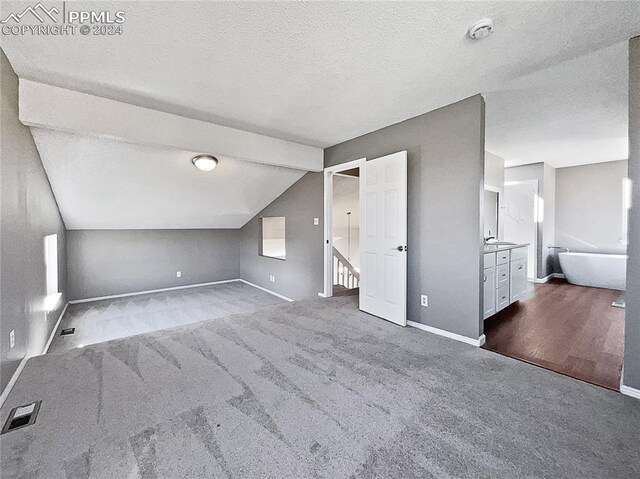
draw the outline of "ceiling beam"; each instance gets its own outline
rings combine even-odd
[[[21,79],[19,90],[19,115],[21,122],[27,126],[120,140],[126,142],[154,146],[161,146],[202,153],[225,156],[241,160],[309,171],[321,171],[323,167],[323,149],[228,127],[137,106],[84,93]]]

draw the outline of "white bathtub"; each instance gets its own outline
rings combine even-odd
[[[625,290],[626,280],[626,266],[627,256],[620,254],[586,253],[568,252],[561,252],[559,256],[560,265],[565,276],[568,282],[579,285],[619,290]]]

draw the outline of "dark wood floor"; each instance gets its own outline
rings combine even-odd
[[[486,349],[535,364],[542,367],[604,387],[619,390],[621,370],[623,358],[624,328],[624,309],[612,307],[611,303],[621,295],[619,291],[573,285],[561,280],[553,280],[548,283],[534,285],[535,292],[532,298],[516,303],[485,321]]]

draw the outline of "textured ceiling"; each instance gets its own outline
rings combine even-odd
[[[122,36],[53,37],[49,36],[3,37],[3,47],[19,76],[145,106],[318,146],[326,147],[481,92],[496,92],[521,76],[629,39],[640,33],[640,2],[305,2],[100,2],[92,4],[107,10],[127,12]],[[464,35],[469,24],[487,15],[495,20],[495,34],[475,43]],[[19,7],[3,1],[0,10],[3,16]],[[91,8],[91,2],[72,2],[75,9]]]
[[[562,167],[624,159],[628,159],[628,43],[624,42],[582,57],[567,61],[519,78],[508,83],[504,88],[485,93],[486,105],[486,148],[506,159],[506,166],[512,166],[543,161],[555,167]]]
[[[618,159],[626,154],[626,62],[623,42],[640,33],[640,2],[120,2],[66,2],[71,9],[125,10],[124,34],[117,36],[2,36],[2,47],[20,77],[146,107],[323,148],[482,92],[487,98],[487,149],[504,157],[511,165],[546,160],[555,166]],[[34,129],[34,136],[68,228],[172,228],[239,227],[300,177],[299,171],[225,159],[211,175],[201,174],[187,162],[194,152],[149,147]],[[475,43],[464,35],[469,24],[485,16],[494,18],[496,33]],[[26,3],[0,2],[0,16],[23,9]],[[44,2],[61,8],[63,2]]]
[[[60,132],[31,128],[33,135],[65,223],[68,229],[144,229],[237,228],[243,225],[303,175],[303,171],[247,162],[220,157],[218,166],[212,172],[202,172],[191,164],[192,152],[130,144],[93,137],[81,137]]]

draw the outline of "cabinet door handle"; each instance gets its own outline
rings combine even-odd
[[[521,270],[523,269],[523,265],[520,265],[518,269]]]
[[[484,281],[486,284],[487,278],[486,273],[484,276]]]

